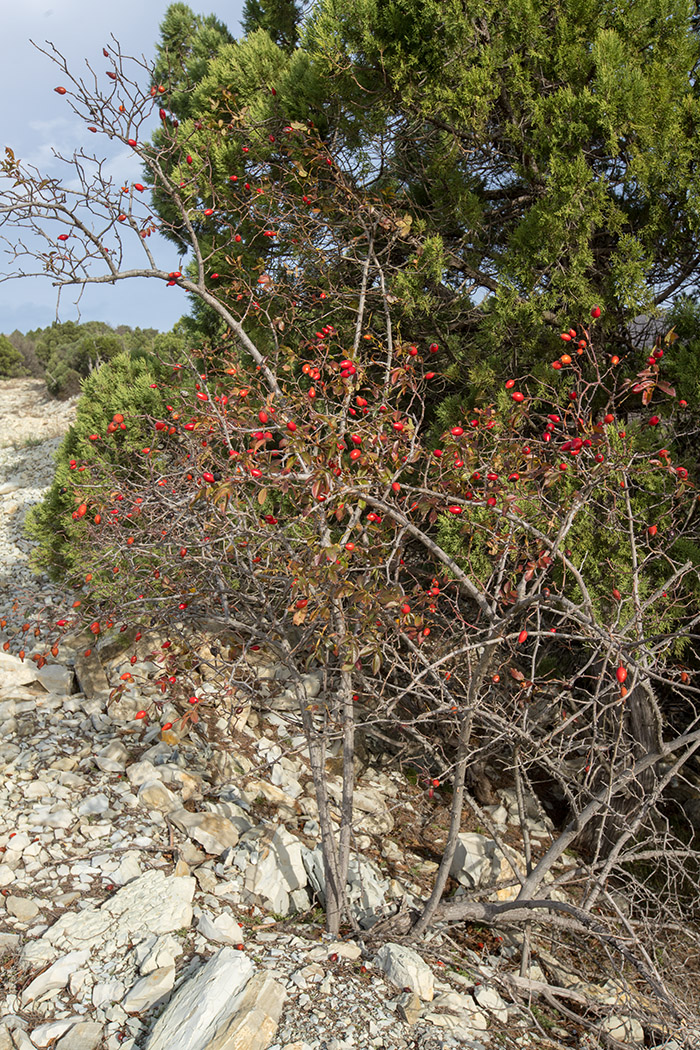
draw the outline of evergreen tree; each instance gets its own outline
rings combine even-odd
[[[216,56],[223,45],[234,43],[234,38],[222,22],[212,14],[207,16],[196,15],[185,3],[177,2],[169,6],[160,27],[160,39],[157,45],[154,72],[154,79],[167,88],[169,109],[178,119],[183,119],[190,114],[191,99],[193,90],[206,73],[210,62]]]
[[[697,177],[699,104],[694,78],[699,46],[684,0],[645,0],[613,5],[602,0],[509,1],[495,6],[482,0],[429,0],[425,3],[322,0],[305,42],[358,122],[364,122],[363,93],[383,115],[392,140],[388,176],[444,255],[442,286],[446,291],[460,284],[488,301],[477,312],[459,295],[467,314],[464,334],[479,332],[476,342],[494,353],[504,342],[520,349],[541,317],[564,321],[576,303],[601,300],[620,337],[627,318],[668,303],[680,288],[694,284],[699,274],[695,246],[700,216]]]
[[[700,276],[696,245],[700,216],[698,182],[700,103],[694,81],[699,42],[685,0],[642,0],[612,5],[606,0],[508,0],[496,6],[483,0],[428,0],[420,6],[406,0],[318,0],[293,51],[281,14],[277,31],[270,24],[281,11],[294,20],[293,6],[250,0],[245,11],[246,40],[233,44],[220,32],[217,52],[204,46],[209,26],[178,3],[165,19],[177,21],[191,54],[209,55],[206,71],[180,111],[194,119],[184,130],[200,154],[207,177],[219,186],[235,169],[242,177],[248,169],[235,135],[217,137],[217,120],[234,127],[242,115],[262,129],[256,160],[265,155],[263,130],[275,133],[286,121],[311,122],[339,175],[369,209],[380,202],[403,232],[391,239],[390,292],[402,299],[413,330],[449,343],[459,386],[469,374],[472,389],[485,390],[507,368],[546,370],[558,343],[558,328],[581,303],[601,302],[610,340],[624,349],[629,318],[665,308]],[[319,181],[306,183],[316,193]]]
[[[29,374],[24,362],[22,355],[13,345],[5,335],[0,334],[0,379],[4,379],[21,377]]]
[[[298,5],[292,0],[245,0],[241,22],[246,36],[258,29],[264,29],[280,48],[292,52],[299,40],[299,26],[301,15]]]

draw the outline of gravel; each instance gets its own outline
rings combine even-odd
[[[46,575],[36,576],[30,571],[28,558],[34,543],[25,536],[23,528],[27,511],[42,500],[53,480],[55,466],[54,457],[63,437],[75,416],[76,397],[64,402],[54,401],[48,397],[43,382],[36,379],[0,381],[0,617],[14,623],[19,619],[31,621],[47,609],[66,611],[72,603]]]

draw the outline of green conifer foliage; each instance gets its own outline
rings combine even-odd
[[[47,328],[30,334],[36,359],[42,367],[48,391],[54,397],[65,398],[79,394],[81,387],[81,379],[125,350],[148,349],[157,334],[155,329],[140,330],[122,326],[116,331],[104,322],[92,321],[81,324],[71,321],[53,324]]]
[[[212,14],[208,16],[196,15],[186,4],[177,2],[169,6],[160,27],[160,39],[157,46],[154,79],[167,89],[167,101],[169,110],[181,120],[190,114],[192,92],[206,73],[209,64],[225,43],[232,43],[234,39],[222,22]]]
[[[29,512],[26,522],[28,535],[39,543],[32,556],[34,568],[49,573],[54,580],[63,580],[67,573],[89,570],[100,554],[85,541],[86,520],[71,517],[83,499],[89,507],[89,521],[98,513],[107,515],[107,505],[114,496],[104,489],[96,490],[91,481],[92,464],[118,468],[124,484],[128,483],[134,462],[153,439],[153,421],[164,414],[163,396],[154,384],[165,373],[156,359],[143,353],[121,352],[110,362],[81,380],[81,396],[78,402],[76,419],[56,453],[56,471],[53,483],[44,500]],[[125,430],[118,429],[111,436],[106,433],[116,412],[124,416]],[[81,486],[77,502],[73,489],[76,478],[80,479]]]
[[[280,48],[291,52],[298,43],[301,14],[298,5],[292,0],[245,0],[241,22],[245,33],[249,34],[258,29],[264,29]]]
[[[454,382],[461,386],[490,368],[545,368],[571,310],[600,301],[610,342],[625,340],[630,318],[667,307],[683,288],[692,288],[700,273],[695,247],[700,223],[700,196],[696,175],[700,149],[700,105],[694,79],[700,44],[685,0],[644,0],[612,5],[605,0],[509,1],[497,5],[481,0],[317,0],[292,49],[281,16],[276,33],[269,25],[283,7],[293,18],[295,5],[250,0],[245,15],[246,40],[206,51],[206,27],[181,4],[170,8],[166,22],[177,22],[190,54],[210,55],[184,107],[176,94],[172,108],[193,121],[182,130],[197,150],[192,159],[218,184],[235,170],[242,182],[248,166],[233,133],[243,114],[261,129],[255,157],[259,162],[268,131],[277,137],[285,122],[310,122],[349,188],[381,222],[382,205],[403,226],[387,260],[388,292],[400,298],[414,338],[438,335],[451,349]],[[227,145],[218,122],[233,129]]]
[[[0,335],[0,380],[24,376],[29,374],[21,353],[16,349],[5,335]]]

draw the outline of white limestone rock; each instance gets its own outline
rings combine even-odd
[[[291,814],[295,814],[295,799],[280,788],[267,781],[249,777],[246,783],[246,789],[241,793],[249,805],[260,795],[267,801],[276,806],[281,813],[286,809]]]
[[[507,827],[508,815],[508,810],[502,804],[486,805],[483,810],[489,814],[494,824],[502,828]]]
[[[309,881],[304,861],[305,846],[280,824],[272,832],[268,831],[257,839],[252,838],[240,847],[236,863],[240,864],[245,856],[244,849],[250,858],[245,864],[244,891],[248,898],[281,915],[289,914],[291,905],[290,896],[295,891],[304,889]]]
[[[389,942],[381,947],[375,958],[375,964],[385,971],[389,980],[400,989],[409,988],[425,1001],[432,1001],[434,996],[434,978],[431,969],[414,950],[405,946]]]
[[[115,948],[121,948],[137,935],[168,933],[189,926],[192,920],[192,901],[196,885],[193,877],[168,876],[160,869],[148,871],[125,885],[111,898],[98,907],[64,914],[44,935],[44,939],[57,947],[79,947],[91,949],[102,945],[108,940],[114,943]]]
[[[322,687],[323,676],[320,672],[316,671],[302,675],[300,685],[300,695],[298,695],[296,686],[292,685],[270,701],[270,705],[273,710],[298,710],[300,699],[309,699],[318,696]],[[279,668],[277,673],[271,677],[280,679]]]
[[[69,809],[60,805],[51,805],[50,803],[45,805],[36,805],[28,818],[28,823],[31,827],[44,828],[59,828],[66,829],[71,827],[76,822],[77,816]]]
[[[120,1005],[128,1013],[138,1013],[150,1009],[171,992],[175,981],[175,965],[166,966],[155,969],[138,980],[122,1000]]]
[[[68,986],[71,994],[78,998],[82,996],[84,989],[91,984],[93,978],[88,969],[83,969],[77,970],[71,975]]]
[[[164,780],[171,786],[171,790],[178,791],[181,795],[183,801],[202,798],[202,781],[201,777],[194,775],[178,767],[172,766],[164,766],[157,768]]]
[[[0,690],[29,684],[36,680],[38,672],[33,663],[23,661],[7,652],[0,652]]]
[[[10,697],[0,700],[0,726],[12,720],[14,723],[14,717],[17,711],[17,702],[15,698]]]
[[[234,1014],[247,984],[253,976],[253,963],[245,954],[227,946],[217,952],[197,973],[180,987],[157,1022],[146,1044],[146,1050],[209,1050],[216,1035],[228,1022]]]
[[[39,914],[40,909],[37,903],[33,899],[24,897],[8,896],[5,900],[5,902],[8,913],[14,916],[22,922],[29,922]]]
[[[237,845],[239,838],[238,830],[231,821],[226,818],[213,813],[192,813],[181,807],[170,812],[169,817],[178,827],[202,846],[208,854],[220,855],[227,849]]]
[[[36,678],[47,692],[56,694],[60,696],[65,696],[72,693],[74,676],[71,668],[62,664],[48,664],[36,671]]]
[[[81,802],[77,808],[77,814],[80,816],[101,815],[109,810],[109,799],[102,791],[94,795],[88,796]]]
[[[461,1044],[465,1044],[470,1050],[485,1050],[484,1043],[478,1041],[478,1035],[483,1031],[475,1026],[471,1026],[464,1016],[446,1013],[424,1012],[421,1016],[424,1021],[428,1022],[435,1027],[446,1031]],[[527,1044],[522,1041],[519,1045],[531,1047],[532,1045],[528,1040]],[[485,1034],[484,1041],[489,1038]]]
[[[99,769],[105,772],[123,772],[126,768],[128,757],[128,753],[125,747],[120,740],[112,740],[95,755],[95,761]]]
[[[19,947],[20,941],[20,934],[4,932],[0,931],[0,954],[3,954],[7,950],[14,952]]]
[[[99,981],[95,983],[92,989],[92,1003],[95,1008],[103,1007],[117,1003],[123,998],[126,989],[122,981],[115,979],[105,981]]]
[[[350,855],[348,875],[348,897],[356,917],[363,928],[369,928],[380,916],[381,911],[386,904],[390,889],[390,881],[382,875],[376,864],[362,855],[355,853]],[[305,850],[302,855],[310,883],[321,902],[325,904],[325,874],[321,846],[317,845],[313,851]]]
[[[41,998],[48,991],[64,988],[68,982],[72,973],[86,962],[89,956],[89,952],[85,950],[80,950],[69,952],[54,962],[51,966],[32,981],[23,991],[21,995],[21,1002],[23,1007],[29,1003]]]
[[[174,966],[176,960],[183,952],[183,944],[170,934],[158,937],[151,935],[135,945],[135,954],[137,965],[142,976],[147,975],[157,969],[166,967]]]
[[[407,992],[402,992],[397,1001],[397,1011],[400,1017],[410,1025],[414,1025],[420,1017],[421,1011],[421,1000],[412,990]]]
[[[459,833],[450,873],[460,884],[468,888],[475,888],[487,885],[497,880],[501,869],[500,858],[496,856],[497,850],[495,842],[486,836],[476,833]]]
[[[475,987],[472,994],[478,1005],[492,1014],[499,1020],[505,1023],[508,1019],[508,1010],[507,1005],[496,989],[483,985]]]
[[[242,943],[243,937],[243,930],[230,913],[223,911],[216,916],[205,910],[200,917],[197,928],[198,932],[207,939],[215,943],[226,945],[238,945]]]
[[[12,1032],[13,1046],[13,1050],[35,1050],[34,1045],[25,1031],[18,1028]]]
[[[35,1028],[30,1034],[31,1041],[37,1047],[42,1048],[47,1046],[58,1039],[69,1031],[81,1018],[78,1014],[68,1018],[51,1021]]]
[[[353,806],[356,812],[355,829],[364,833],[386,835],[394,829],[394,819],[386,804],[383,791],[369,785],[357,786],[353,792]],[[339,806],[342,796],[342,779],[338,777],[329,780],[327,787],[330,796]]]
[[[99,1023],[92,1021],[81,1021],[72,1028],[56,1045],[55,1050],[97,1050],[102,1043],[103,1026]]]
[[[275,786],[280,788],[288,798],[296,799],[303,794],[303,789],[301,785],[295,777],[296,776],[283,766],[282,762],[278,762],[273,767],[270,773],[270,782]]]
[[[253,975],[238,996],[227,1004],[226,1014],[212,1037],[205,1042],[187,1044],[191,1050],[207,1050],[267,1050],[276,1032],[286,995],[284,986],[267,973]],[[148,1043],[147,1050],[153,1050]]]
[[[602,1020],[601,1027],[611,1036],[621,1042],[626,1044],[633,1043],[643,1045],[645,1037],[643,1027],[636,1019],[622,1015],[612,1014]]]
[[[333,955],[353,961],[360,959],[362,953],[361,949],[358,945],[351,942],[334,942],[312,949],[306,954],[309,962],[327,960]]]
[[[148,781],[157,780],[162,778],[162,767],[156,767],[153,763],[145,759],[132,763],[126,770],[126,775],[132,787],[139,787]]]
[[[116,870],[111,874],[112,883],[118,886],[122,886],[139,877],[142,873],[140,864],[138,859],[139,853],[136,850],[128,851],[124,854],[120,863]]]
[[[3,844],[6,845],[7,851],[6,856],[10,859],[13,854],[21,854],[28,848],[31,843],[30,836],[25,832],[18,832],[10,835]]]
[[[159,780],[148,780],[141,785],[138,792],[138,798],[141,805],[147,809],[157,810],[166,813],[180,807],[180,799]]]
[[[471,995],[450,990],[437,995],[433,1002],[433,1009],[439,1009],[443,1017],[451,1015],[456,1019],[456,1027],[466,1027],[471,1033],[487,1031],[489,1023],[487,1014],[476,1005]],[[426,1019],[432,1019],[435,1015],[426,1015]],[[433,1020],[432,1023],[439,1023]]]
[[[27,941],[22,947],[21,954],[23,964],[28,967],[41,966],[55,961],[60,954],[59,950],[42,937],[42,938]]]

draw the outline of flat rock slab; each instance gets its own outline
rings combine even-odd
[[[39,912],[39,907],[33,899],[13,896],[8,896],[5,903],[8,912],[23,922],[29,922],[37,916]]]
[[[78,969],[88,960],[89,952],[84,951],[72,951],[60,958],[47,969],[36,977],[21,993],[21,1000],[23,1007],[35,1000],[40,998],[48,992],[65,987],[74,971]]]
[[[253,963],[244,953],[225,946],[207,961],[200,970],[178,990],[157,1022],[146,1044],[146,1050],[208,1050],[217,1033],[228,1023],[235,1012],[237,1003],[254,971]]]
[[[0,652],[0,690],[7,688],[13,688],[34,682],[37,677],[37,670],[34,664],[30,662],[24,662],[9,653]]]
[[[452,1020],[458,1027],[462,1025],[473,1032],[485,1032],[488,1028],[488,1019],[486,1013],[475,1004],[474,1000],[470,995],[454,991],[440,993],[433,1001],[433,1008],[442,1011],[438,1013],[424,1014],[424,1018],[441,1027],[443,1022],[434,1018],[441,1018],[446,1021]]]
[[[157,968],[136,982],[121,1002],[121,1007],[128,1013],[138,1013],[150,1009],[157,1003],[168,995],[174,986],[175,978],[175,969],[174,965]]]
[[[72,669],[67,666],[60,664],[48,664],[36,671],[36,677],[38,681],[48,692],[60,695],[70,695],[73,691],[74,676]]]
[[[31,1039],[36,1047],[43,1048],[54,1044],[61,1036],[65,1034],[82,1019],[78,1016],[74,1016],[65,1019],[49,1022],[38,1027],[32,1030],[31,1035]]]
[[[95,755],[95,761],[99,769],[104,772],[123,772],[126,768],[128,757],[128,753],[123,743],[116,739],[111,741]]]
[[[238,922],[228,912],[222,912],[215,916],[207,911],[203,911],[200,917],[197,928],[198,932],[208,940],[225,945],[239,945],[243,942],[244,931]]]
[[[101,662],[97,655],[93,652],[87,657],[82,654],[76,655],[74,667],[75,675],[81,690],[86,697],[107,700],[110,693],[110,685]]]
[[[495,883],[500,875],[500,860],[496,855],[496,844],[487,836],[471,832],[458,834],[456,847],[449,874],[462,885],[471,889]]]
[[[146,1045],[146,1050],[266,1050],[276,1032],[286,993],[282,985],[266,974],[253,975],[253,964],[245,954],[225,946],[205,964],[194,977],[180,988],[156,1024]]]
[[[190,813],[186,808],[172,810],[169,815],[171,820],[191,838],[195,839],[207,852],[213,855],[220,855],[228,848],[236,846],[239,838],[238,830],[228,818],[212,813]]]
[[[157,810],[166,813],[174,809],[180,808],[180,798],[169,790],[160,780],[152,779],[143,783],[139,789],[138,794],[139,801],[146,809]]]
[[[115,949],[122,948],[136,936],[142,937],[149,934],[162,934],[189,927],[193,916],[192,904],[196,883],[192,876],[180,877],[166,875],[162,870],[151,870],[127,883],[111,898],[98,907],[64,914],[43,936],[54,947],[85,948],[104,947],[105,942],[111,942]]]
[[[284,986],[266,974],[256,974],[246,986],[242,996],[236,1006],[236,1011],[230,1019],[217,1033],[204,1050],[266,1050],[276,1033],[286,994]]]
[[[493,1014],[501,1021],[505,1023],[508,1019],[508,1008],[506,1003],[502,998],[496,989],[484,985],[480,985],[473,990],[473,996],[479,1006]]]
[[[102,1044],[103,1027],[100,1023],[86,1021],[77,1024],[55,1045],[55,1050],[97,1050]]]

